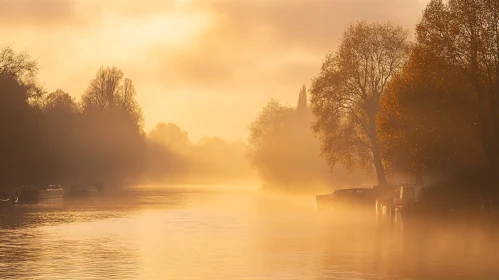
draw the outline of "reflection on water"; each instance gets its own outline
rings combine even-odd
[[[161,188],[145,188],[124,193],[117,197],[99,197],[89,200],[66,200],[36,205],[21,205],[0,209],[0,279],[247,279],[499,279],[499,236],[498,228],[490,224],[456,220],[427,221],[377,215],[372,212],[340,213],[318,213],[314,211],[313,198],[286,198],[268,195],[255,191],[211,191],[199,189]]]

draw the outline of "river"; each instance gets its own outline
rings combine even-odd
[[[433,221],[409,220],[398,217],[381,217],[372,212],[330,213],[319,213],[314,210],[314,196],[293,197],[267,194],[258,190],[228,186],[223,188],[181,187],[143,187],[131,189],[118,196],[107,196],[81,200],[56,200],[34,205],[20,205],[0,209],[0,279],[139,279],[143,280],[170,279],[236,280],[241,279],[448,279],[499,279],[499,227],[470,221],[448,220]]]

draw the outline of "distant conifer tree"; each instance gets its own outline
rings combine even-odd
[[[304,84],[301,89],[300,89],[297,106],[297,112],[299,113],[303,113],[307,107],[307,102],[308,104],[307,98],[306,87]]]

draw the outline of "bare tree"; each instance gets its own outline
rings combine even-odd
[[[82,97],[82,105],[84,110],[89,111],[87,110],[99,109],[105,111],[115,111],[120,110],[127,113],[137,125],[140,129],[142,122],[142,113],[135,98],[136,92],[132,82],[130,79],[124,78],[123,72],[115,67],[101,67],[95,77],[91,82],[85,93]]]
[[[407,31],[402,28],[387,24],[361,22],[350,26],[345,31],[338,51],[327,55],[318,76],[313,81],[311,91],[311,106],[316,117],[313,127],[315,132],[319,135],[322,143],[321,151],[330,166],[340,163],[345,166],[351,168],[363,167],[369,169],[374,165],[379,185],[387,185],[383,164],[376,122],[380,107],[380,99],[390,78],[402,68],[407,59],[410,49]]]

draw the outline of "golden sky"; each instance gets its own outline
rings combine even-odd
[[[270,98],[276,98],[286,104],[295,105],[301,84],[310,84],[310,80],[318,71],[324,55],[335,48],[346,25],[359,20],[388,20],[412,29],[420,16],[427,0],[0,0],[0,45],[8,44],[18,51],[26,51],[39,62],[41,82],[48,91],[61,89],[78,98],[101,66],[118,66],[134,83],[138,94],[137,98],[144,112],[146,129],[151,129],[157,122],[171,122],[179,125],[195,140],[205,136],[219,136],[230,140],[243,139],[247,136],[247,126]]]

